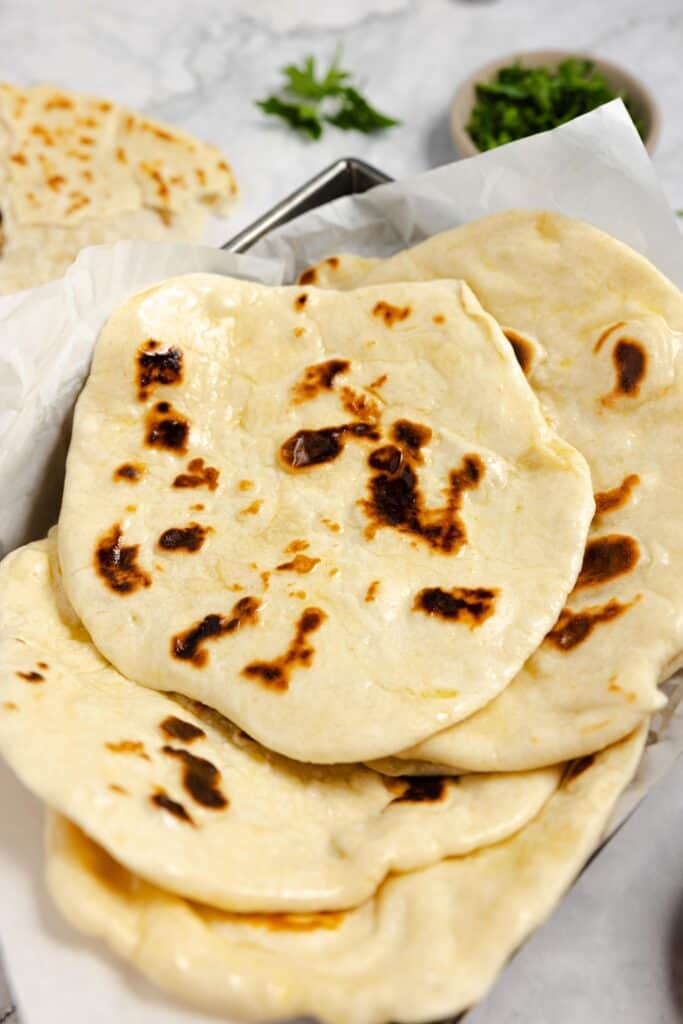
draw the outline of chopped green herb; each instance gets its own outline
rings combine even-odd
[[[314,139],[318,139],[321,135],[323,130],[321,122],[315,107],[299,103],[286,102],[274,95],[265,100],[256,103],[266,114],[277,116],[289,122],[292,127]]]
[[[316,79],[315,58],[309,55],[300,69],[295,65],[288,65],[281,70],[287,80],[286,89],[297,96],[317,100],[330,96],[337,95],[338,91],[344,87],[344,82],[350,77],[350,73],[341,70],[337,63],[340,55],[338,50],[323,79],[319,81]]]
[[[613,90],[591,61],[577,58],[563,60],[554,70],[547,67],[527,68],[518,63],[500,69],[492,82],[476,84],[477,101],[471,112],[467,130],[479,150],[487,150],[508,142],[556,127],[619,96],[623,99],[632,117],[628,97]],[[643,136],[643,125],[634,117],[636,127]]]
[[[383,114],[372,106],[355,87],[348,84],[352,74],[341,69],[339,65],[340,54],[339,49],[322,78],[317,77],[315,58],[309,55],[300,67],[292,64],[281,69],[286,81],[281,91],[257,102],[258,106],[268,115],[280,117],[294,129],[314,139],[322,135],[326,122],[342,130],[355,130],[370,134],[396,125],[400,122]]]
[[[368,134],[394,126],[400,123],[396,120],[383,114],[371,106],[364,97],[353,88],[349,86],[344,89],[341,95],[341,104],[338,110],[332,115],[326,115],[324,120],[343,130],[357,130]]]

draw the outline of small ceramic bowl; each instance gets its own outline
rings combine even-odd
[[[592,61],[596,70],[602,73],[606,81],[615,92],[622,92],[628,96],[634,115],[640,119],[644,127],[644,142],[649,152],[653,152],[659,137],[660,127],[660,117],[658,105],[646,86],[623,68],[599,57],[560,50],[540,50],[511,54],[495,60],[479,68],[460,85],[453,98],[450,114],[450,126],[452,138],[459,153],[464,157],[478,154],[479,149],[471,138],[466,128],[473,107],[476,101],[475,84],[492,81],[499,69],[518,62],[527,67],[549,66],[554,68],[563,60],[569,57],[578,57]]]

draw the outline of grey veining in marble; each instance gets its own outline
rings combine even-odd
[[[62,86],[104,94],[174,122],[222,147],[233,164],[243,191],[239,208],[225,228],[226,239],[330,161],[343,155],[359,155],[398,177],[455,159],[446,124],[449,100],[460,79],[485,61],[512,50],[557,47],[596,53],[629,66],[655,93],[661,108],[664,129],[654,161],[673,207],[683,207],[683,133],[681,67],[683,48],[683,2],[679,0],[493,0],[479,3],[460,0],[90,0],[4,0],[0,4],[1,77],[14,82],[50,81]],[[491,996],[467,1018],[473,1024],[549,1024],[547,1005],[553,1004],[552,1024],[675,1024],[683,1018],[683,767],[679,767],[651,796],[581,880],[566,902],[509,966]],[[278,82],[278,68],[311,52],[326,60],[341,41],[346,64],[355,71],[377,106],[402,119],[402,127],[375,138],[330,131],[319,144],[303,141],[263,117],[253,104]],[[10,1021],[10,1000],[0,978],[0,1024]],[[628,868],[629,887],[611,884],[616,860]],[[585,936],[577,949],[576,932]]]

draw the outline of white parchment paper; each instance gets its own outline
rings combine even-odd
[[[244,276],[275,284],[330,253],[347,250],[382,257],[436,232],[489,213],[511,207],[546,208],[588,220],[639,250],[683,287],[683,241],[650,162],[620,100],[554,131],[333,204],[309,213],[262,240],[249,257],[238,257],[207,248],[130,242],[84,251],[63,280],[26,293],[0,299],[0,552],[41,535],[57,515],[65,451],[74,399],[84,380],[97,333],[107,316],[125,295],[177,273],[207,271]],[[199,1024],[210,1018],[170,1002],[99,946],[77,936],[61,922],[46,898],[42,881],[42,807],[16,781],[5,767],[0,765],[0,932],[3,954],[23,1024]],[[674,714],[663,733],[656,723],[638,776],[621,801],[610,827],[612,833],[683,751],[683,714]]]
[[[683,288],[683,240],[658,178],[622,101],[618,100],[555,130],[398,182],[381,186],[361,196],[347,197],[308,213],[267,236],[250,250],[254,255],[284,259],[289,279],[303,268],[336,251],[350,251],[370,256],[385,256],[443,230],[508,208],[545,208],[588,221],[641,252],[678,285]]]

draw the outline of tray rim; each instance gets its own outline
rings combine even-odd
[[[380,185],[392,182],[393,178],[384,171],[357,157],[342,157],[327,166],[277,203],[221,246],[223,250],[235,253],[245,253],[262,238],[277,228],[295,219],[302,214],[343,196],[361,193]]]

